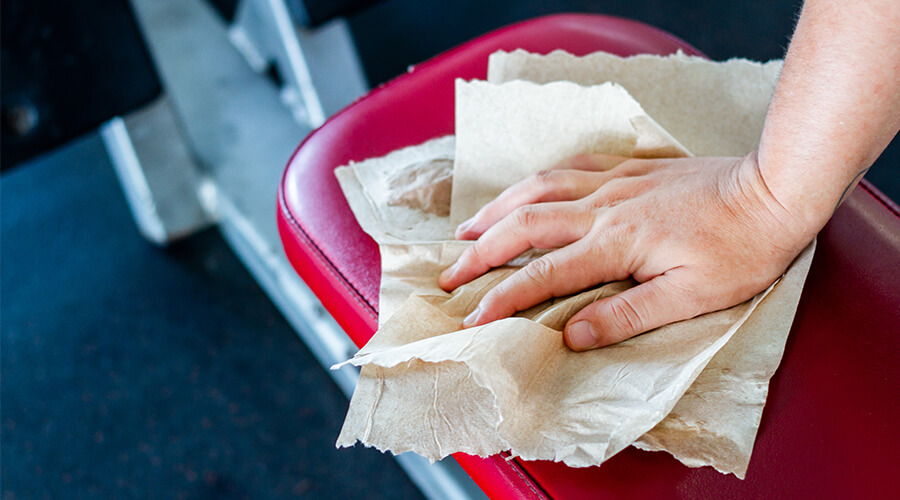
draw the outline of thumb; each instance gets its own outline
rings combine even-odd
[[[685,287],[677,282],[684,277],[679,270],[674,270],[658,276],[644,283],[615,295],[597,301],[585,307],[569,320],[564,332],[565,343],[573,350],[582,351],[602,347],[626,340],[634,336],[664,325],[695,316],[703,312],[698,309],[696,298],[688,296],[684,293]]]

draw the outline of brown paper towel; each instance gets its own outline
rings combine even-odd
[[[489,57],[488,81],[495,83],[522,80],[543,83],[565,80],[584,85],[594,85],[609,81],[615,82],[625,88],[650,116],[696,156],[743,156],[756,149],[766,114],[783,62],[775,60],[762,64],[741,59],[717,62],[680,53],[670,56],[639,55],[625,58],[601,52],[579,58],[563,51],[555,51],[547,55],[537,55],[518,50],[510,53],[499,51]]]
[[[645,449],[665,449],[690,466],[708,465],[744,476],[771,375],[778,363],[813,250],[808,248],[766,298],[664,328],[612,347],[581,354],[569,352],[558,331],[579,308],[601,295],[623,289],[628,283],[612,284],[524,312],[519,317],[460,332],[460,321],[495,280],[510,270],[497,270],[449,295],[437,288],[436,275],[457,257],[467,243],[448,241],[451,225],[444,218],[387,202],[396,173],[432,158],[450,158],[453,138],[444,138],[338,170],[338,177],[361,224],[382,246],[381,329],[351,362],[364,366],[338,445],[352,445],[356,440],[396,452],[412,450],[434,459],[456,451],[485,455],[507,449],[526,458],[560,460],[575,466],[598,464],[630,443]],[[503,142],[518,123],[530,123],[526,131],[541,139],[543,155],[514,176],[503,170],[507,185],[550,162],[583,151],[572,147],[572,139],[554,131],[557,123],[546,115],[570,106],[540,106],[548,100],[577,96],[583,110],[586,92],[559,90],[573,85],[531,85],[520,82],[502,85],[463,82],[458,108],[482,111],[457,117],[458,155],[485,166],[477,151],[494,152],[482,146]],[[628,101],[595,138],[619,148],[598,151],[633,155],[637,145],[669,140],[675,150],[683,149],[616,85],[592,87],[596,102],[615,94]],[[457,157],[453,206],[474,182],[486,186],[476,167],[475,180],[460,183],[460,161]],[[485,107],[489,93],[518,95],[489,107]],[[528,110],[539,110],[540,117],[526,116]],[[669,65],[665,58],[656,58],[661,67]],[[482,167],[482,174],[499,171]],[[644,127],[635,127],[635,116]]]

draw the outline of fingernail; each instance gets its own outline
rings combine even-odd
[[[472,224],[473,222],[474,217],[470,218],[459,225],[456,230],[456,234],[458,235],[468,230]]]
[[[568,345],[575,350],[584,350],[593,347],[597,342],[597,338],[589,321],[578,321],[573,324],[567,329],[566,333],[568,341]]]
[[[459,265],[458,261],[446,269],[441,273],[441,279],[447,280],[451,278],[456,272]]]
[[[463,327],[468,327],[473,325],[477,322],[478,318],[481,314],[481,306],[479,305],[476,309],[472,311],[469,315],[464,318],[463,323]]]

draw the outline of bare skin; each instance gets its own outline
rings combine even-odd
[[[488,293],[463,323],[467,328],[502,319],[550,298],[574,293],[604,282],[633,277],[640,285],[585,307],[570,319],[563,333],[568,347],[578,351],[611,345],[663,325],[739,304],[771,285],[817,233],[900,128],[900,3],[895,0],[836,1],[807,0],[785,61],[785,65],[769,111],[758,151],[743,158],[707,158],[636,160],[600,155],[579,156],[512,186],[457,229],[457,239],[478,240],[438,280],[445,290],[455,289],[531,248],[556,249],[513,274]]]

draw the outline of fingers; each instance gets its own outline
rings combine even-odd
[[[601,154],[583,154],[571,157],[557,164],[549,170],[543,170],[508,188],[496,199],[486,205],[474,216],[461,224],[457,229],[455,235],[456,239],[469,240],[476,239],[489,228],[521,206],[535,203],[576,200],[586,197],[603,184],[605,177],[596,175],[600,172],[606,172],[631,159],[626,157]],[[641,162],[631,162],[637,164]]]
[[[554,297],[566,296],[604,281],[608,281],[626,276],[615,276],[617,267],[616,262],[599,257],[600,252],[584,239],[546,255],[530,263],[504,280],[485,295],[475,310],[462,322],[465,327],[477,326],[499,319],[505,318]]]
[[[674,269],[637,286],[615,295],[598,301],[584,308],[569,320],[564,332],[565,341],[572,350],[581,351],[601,347],[620,342],[639,334],[670,323],[690,318],[703,312],[696,307],[697,301],[684,293],[685,270]]]
[[[484,206],[476,215],[461,224],[456,231],[455,238],[466,240],[477,239],[489,228],[520,207],[534,203],[577,200],[589,195],[601,184],[602,180],[594,173],[576,170],[543,170],[508,188],[493,201]]]
[[[570,169],[595,172],[611,170],[620,164],[631,159],[627,157],[596,153],[598,154],[581,154],[570,157],[564,160],[553,167],[554,170],[561,169]]]
[[[564,203],[552,203],[539,205],[528,205],[517,209],[482,235],[475,244],[465,250],[456,263],[444,271],[439,278],[439,283],[442,288],[449,291],[478,277],[494,267],[502,265],[530,248],[558,248],[577,240],[587,233],[591,225],[591,214],[574,204]]]

